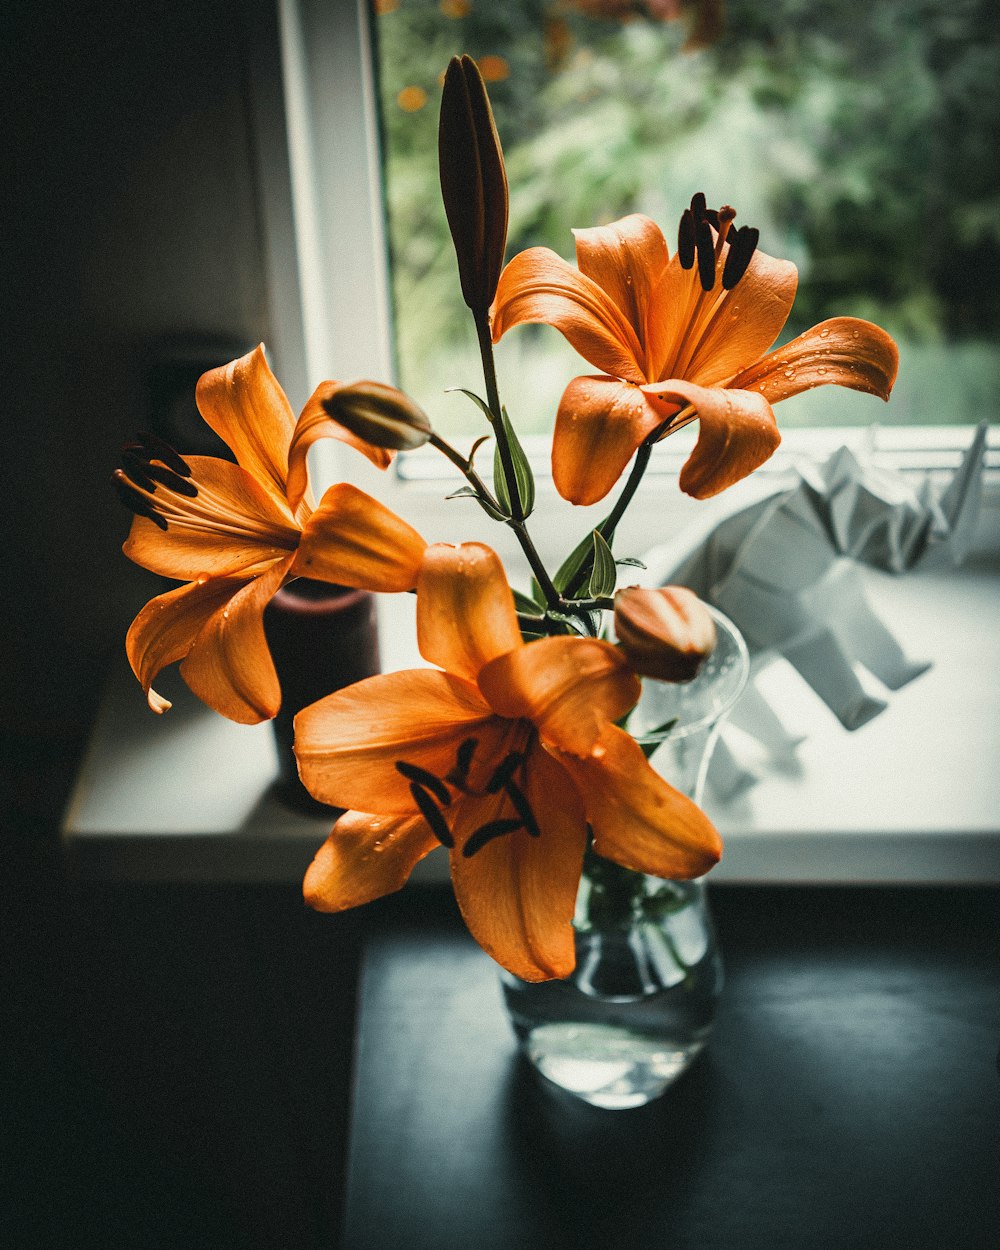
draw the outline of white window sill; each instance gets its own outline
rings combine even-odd
[[[771,774],[731,803],[706,802],[727,844],[725,856],[711,878],[718,881],[965,883],[1000,882],[1000,785],[996,765],[1000,740],[1000,636],[996,629],[1000,557],[995,551],[960,570],[937,570],[897,578],[866,570],[865,579],[874,604],[911,656],[934,660],[933,668],[890,697],[887,710],[853,734],[846,732],[818,700],[810,705],[808,731],[794,774]],[[71,864],[84,877],[152,881],[297,881],[328,831],[329,821],[291,813],[270,794],[277,765],[269,726],[239,727],[206,710],[171,673],[160,685],[176,706],[163,718],[152,717],[124,661],[111,677],[64,821],[63,833]],[[416,664],[412,596],[394,596],[381,602],[382,658],[386,671]],[[435,853],[418,868],[416,880],[444,879],[448,861]]]

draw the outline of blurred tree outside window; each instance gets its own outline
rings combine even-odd
[[[487,80],[508,163],[512,210],[507,255],[540,243],[573,260],[572,228],[605,223],[636,210],[656,219],[673,250],[679,216],[695,191],[738,209],[737,223],[759,226],[763,251],[795,261],[800,273],[799,295],[781,342],[828,316],[857,315],[880,323],[896,337],[901,349],[901,374],[890,406],[830,386],[782,404],[782,426],[966,424],[992,417],[1000,382],[1000,157],[1000,39],[993,0],[838,0],[724,0],[697,4],[700,13],[683,13],[679,0],[375,0],[374,12],[399,383],[427,408],[438,429],[454,434],[478,429],[478,412],[463,396],[443,394],[447,387],[481,385],[474,331],[462,299],[437,179],[437,126],[441,76],[452,54],[473,54]],[[553,328],[530,325],[507,335],[497,350],[502,390],[513,420],[523,433],[548,431],[566,381],[589,370]],[[722,24],[701,47],[691,22],[707,14]]]

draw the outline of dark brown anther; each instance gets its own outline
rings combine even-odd
[[[149,462],[145,467],[145,472],[149,477],[182,495],[193,498],[198,495],[198,488],[190,478],[181,476],[161,463]]]
[[[464,857],[471,857],[491,841],[498,837],[505,835],[522,827],[522,823],[519,819],[509,818],[502,818],[486,823],[472,833],[464,845],[462,853]]]
[[[414,783],[410,785],[410,793],[428,824],[433,834],[444,847],[451,849],[454,845],[454,840],[442,813],[437,806],[432,795],[419,784]]]
[[[442,806],[448,806],[451,801],[451,796],[444,782],[431,772],[419,766],[403,761],[396,761],[395,768],[407,780],[431,792]]]
[[[527,832],[534,837],[538,837],[542,834],[526,796],[512,779],[508,779],[505,784],[504,789],[515,808]]]
[[[695,259],[696,239],[695,219],[691,209],[686,209],[681,217],[678,234],[678,257],[681,265],[686,271],[693,268]]]
[[[729,252],[723,269],[722,286],[727,291],[733,289],[746,272],[759,241],[759,229],[751,227],[742,227],[730,236]]]
[[[191,477],[191,469],[187,463],[172,446],[157,436],[149,433],[144,432],[137,435],[138,444],[144,451],[147,460],[157,459],[181,476],[187,478]]]
[[[510,752],[501,762],[494,771],[486,787],[486,793],[491,794],[496,793],[505,786],[515,771],[523,762],[524,756],[518,752]]]
[[[145,490],[155,493],[156,483],[151,475],[147,472],[148,467],[147,462],[134,454],[127,446],[122,453],[122,461],[124,474],[131,482]]]
[[[463,740],[456,753],[456,764],[445,776],[445,780],[458,789],[465,790],[467,785],[468,775],[474,754],[478,744],[478,739],[471,737]]]
[[[699,275],[702,288],[706,292],[712,290],[715,282],[715,258],[714,243],[710,226],[706,220],[698,222],[696,237],[696,245]]]
[[[690,210],[694,219],[696,224],[703,218],[706,211],[706,198],[703,192],[699,192],[693,195],[690,206]]]
[[[713,209],[706,209],[703,215],[703,219],[716,229],[718,230],[720,225],[720,213]]]
[[[112,475],[112,483],[123,505],[136,515],[152,520],[162,530],[167,531],[167,523],[165,518],[158,513],[150,500],[138,490],[127,478],[123,470],[117,468]]]

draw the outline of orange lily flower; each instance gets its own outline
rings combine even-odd
[[[489,547],[474,542],[457,547],[435,543],[425,553],[418,581],[417,627],[423,658],[440,666],[376,676],[334,693],[300,712],[295,719],[295,747],[302,781],[318,799],[347,809],[306,873],[305,900],[318,911],[339,911],[401,888],[417,862],[440,843],[448,847],[455,894],[472,935],[495,960],[527,981],[566,976],[574,967],[573,915],[589,824],[596,852],[634,870],[664,877],[696,877],[711,867],[722,853],[718,833],[697,806],[656,774],[633,739],[614,723],[635,705],[641,685],[616,648],[600,640],[565,635],[523,643],[513,601],[500,560]]]
[[[367,494],[346,483],[331,486],[316,507],[308,489],[306,451],[317,438],[331,435],[360,448],[377,464],[388,464],[391,453],[368,447],[327,416],[322,404],[339,386],[323,382],[296,421],[285,394],[268,366],[262,346],[240,359],[204,374],[195,393],[202,417],[232,450],[238,463],[207,456],[182,456],[148,434],[126,448],[114,481],[124,503],[136,514],[123,551],[143,568],[187,583],[151,600],[138,614],[127,633],[126,649],[133,671],[145,690],[150,707],[160,714],[172,705],[151,687],[161,669],[178,660],[184,681],[207,705],[236,722],[253,723],[275,716],[280,706],[280,686],[264,635],[263,612],[280,586],[299,576],[379,591],[404,591],[414,587],[425,542],[411,527]]]
[[[887,399],[897,373],[898,349],[888,334],[868,321],[848,317],[826,320],[777,350],[765,354],[787,321],[797,286],[796,266],[756,250],[757,230],[730,230],[734,209],[709,210],[699,194],[682,218],[678,249],[672,257],[658,225],[643,215],[630,215],[608,226],[575,231],[577,269],[547,248],[532,248],[515,256],[502,273],[491,314],[494,342],[516,324],[539,321],[554,326],[602,374],[575,378],[566,388],[557,414],[552,453],[553,478],[560,495],[576,504],[594,504],[610,491],[640,444],[662,426],[661,438],[700,418],[699,438],[680,475],[680,488],[697,499],[712,496],[747,476],[773,453],[780,439],[771,404],[816,386],[833,383]]]

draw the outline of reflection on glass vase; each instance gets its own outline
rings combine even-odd
[[[504,972],[501,977],[506,1005],[523,1052],[538,1071],[552,1083],[596,1106],[611,1109],[638,1108],[660,1095],[704,1047],[710,1033],[722,984],[722,965],[702,881],[666,881],[627,870],[588,851],[576,906],[576,969],[566,979],[532,984]],[[672,784],[700,802],[710,756],[723,718],[741,693],[750,668],[744,639],[728,619],[713,610],[718,632],[717,646],[694,680],[683,685],[644,680],[642,697],[628,724],[656,768]]]

